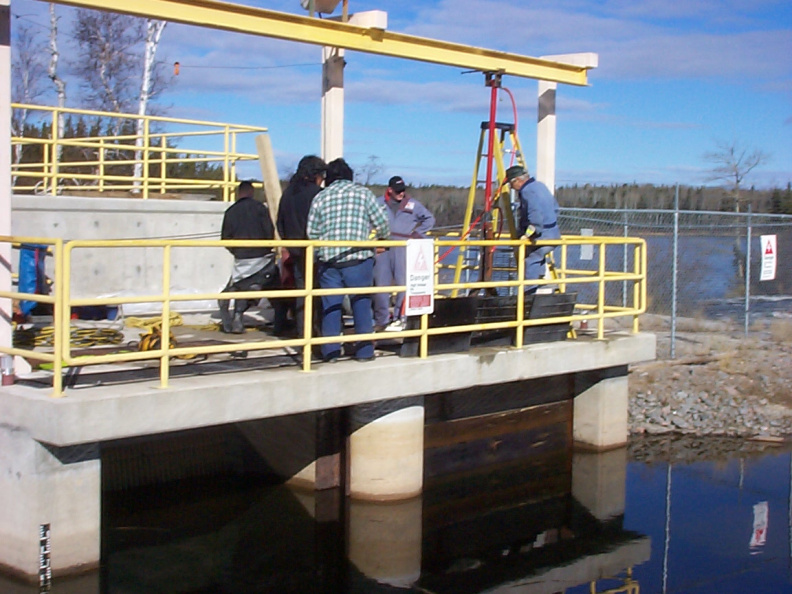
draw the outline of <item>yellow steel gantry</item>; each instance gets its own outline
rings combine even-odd
[[[587,67],[470,46],[397,33],[373,27],[364,27],[330,20],[314,18],[214,0],[55,0],[56,4],[120,13],[248,34],[275,38],[445,65],[486,72],[499,72],[503,74],[581,86],[587,85]]]

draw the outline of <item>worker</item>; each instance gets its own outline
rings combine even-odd
[[[267,204],[254,199],[255,189],[251,181],[244,181],[239,184],[235,203],[225,211],[220,238],[226,240],[270,240],[274,239],[274,228]],[[278,267],[275,255],[271,247],[246,246],[226,248],[234,255],[234,266],[230,279],[222,292],[249,291],[257,291],[267,288],[275,288],[279,281]],[[245,299],[234,299],[233,318],[229,314],[229,299],[219,299],[219,305],[223,332],[239,334],[244,333],[243,313],[256,301]]]
[[[546,185],[532,177],[528,173],[521,165],[509,167],[506,171],[506,178],[512,189],[518,192],[520,200],[520,213],[518,229],[519,237],[535,242],[539,240],[560,239],[561,235],[558,224],[559,206],[555,198]],[[546,256],[553,251],[554,246],[526,246],[525,279],[530,280],[538,279],[543,276]],[[525,292],[529,294],[537,292],[537,285],[526,285]]]
[[[296,172],[292,177],[281,198],[277,219],[277,228],[281,238],[289,240],[307,240],[306,228],[308,216],[313,199],[321,191],[327,165],[321,158],[313,155],[307,155],[300,160]],[[299,289],[305,289],[305,248],[288,248],[288,254],[291,261],[295,287]],[[304,335],[304,297],[297,297],[295,304],[295,320],[298,337]],[[279,334],[283,324],[276,324],[275,332]],[[318,310],[314,308],[315,313],[318,320]]]
[[[373,236],[379,239],[388,238],[390,231],[387,216],[374,195],[368,188],[353,182],[354,177],[353,170],[340,158],[328,163],[325,189],[318,193],[312,202],[307,223],[307,235],[311,240],[338,241],[365,241]],[[321,246],[317,249],[319,282],[321,288],[348,288],[369,287],[373,285],[374,252],[372,248],[343,245]],[[342,311],[343,295],[328,295],[322,297],[322,336],[340,336],[342,329]],[[349,295],[356,334],[370,334],[373,330],[371,294]],[[359,341],[354,346],[354,357],[361,362],[375,359],[374,346],[371,341]],[[322,358],[328,362],[336,361],[341,355],[340,343],[322,344]]]
[[[389,239],[400,240],[417,238],[422,239],[434,227],[435,218],[429,210],[419,202],[406,194],[406,184],[401,176],[392,176],[384,193],[379,199],[388,216],[391,231]],[[374,270],[374,281],[376,286],[406,285],[406,247],[398,246],[389,248],[378,248]],[[405,294],[403,291],[396,294],[392,313],[390,307],[391,293],[377,293],[373,295],[375,331],[400,331],[404,329],[403,317],[403,305]]]

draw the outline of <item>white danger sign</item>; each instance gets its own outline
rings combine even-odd
[[[774,280],[776,276],[777,260],[777,240],[776,235],[760,235],[761,254],[762,252],[761,266],[760,281]]]
[[[407,240],[406,253],[406,280],[405,315],[413,316],[433,313],[434,299],[434,242],[430,239]]]

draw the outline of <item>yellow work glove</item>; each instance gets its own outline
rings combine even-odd
[[[528,225],[528,226],[525,232],[522,237],[522,239],[535,240],[536,230],[536,228],[532,225]]]

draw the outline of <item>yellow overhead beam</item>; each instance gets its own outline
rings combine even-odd
[[[214,0],[54,0],[59,4],[121,13],[204,27],[346,49],[488,72],[501,71],[503,74],[582,86],[587,85],[587,67],[553,61],[391,32],[386,30],[291,14]]]

